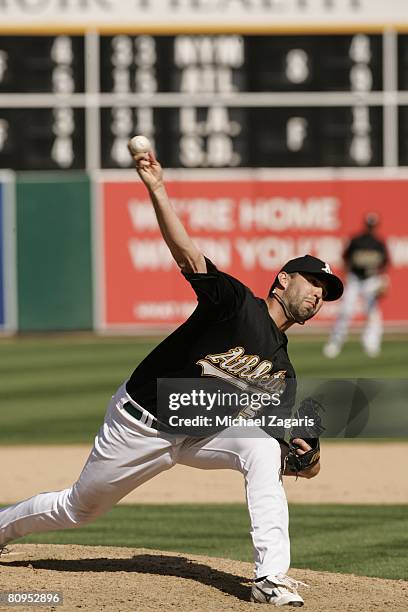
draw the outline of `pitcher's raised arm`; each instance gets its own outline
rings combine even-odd
[[[169,200],[163,178],[163,169],[152,151],[141,153],[135,155],[129,147],[130,152],[134,160],[137,172],[148,190],[155,212],[162,235],[177,264],[183,272],[192,273],[205,273],[207,270],[204,256],[191,239]]]

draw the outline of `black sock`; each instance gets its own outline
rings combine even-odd
[[[254,580],[256,581],[253,582],[257,583],[266,579],[267,577],[268,576],[263,576],[265,577],[261,577]]]

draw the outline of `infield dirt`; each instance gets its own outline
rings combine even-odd
[[[250,611],[265,609],[249,602],[252,565],[248,563],[212,558],[140,549],[51,545],[13,545],[10,554],[0,558],[0,591],[11,589],[15,591],[62,591],[64,595],[64,605],[60,607],[34,607],[37,611],[54,610],[73,611],[83,609],[92,612],[107,610],[114,612],[136,612],[183,609],[187,612],[201,612],[225,610]],[[312,612],[340,611],[344,612],[401,611],[408,610],[408,582],[292,569],[291,576],[307,583],[310,588],[302,588],[301,592],[305,599],[305,610]],[[18,607],[20,611],[34,608]],[[0,610],[10,610],[10,607],[0,607]]]
[[[405,465],[408,449],[408,442],[352,442],[330,443],[322,441],[322,468],[318,477],[310,480],[285,478],[285,489],[290,503],[408,504],[408,482],[401,477],[400,466]],[[90,445],[58,445],[35,446],[25,445],[21,446],[4,446],[0,448],[0,466],[9,466],[2,474],[0,503],[9,504],[31,496],[39,492],[60,490],[70,486],[77,478],[90,451]],[[181,465],[177,465],[170,470],[157,476],[124,498],[123,503],[215,503],[246,502],[242,475],[231,470],[200,470]],[[373,456],[382,459],[377,461],[373,470]]]

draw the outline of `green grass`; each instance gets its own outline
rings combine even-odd
[[[290,511],[290,529],[292,545],[292,567],[373,576],[396,579],[408,579],[408,560],[406,553],[408,542],[408,515],[406,506],[310,505],[292,505]],[[192,505],[163,505],[119,506],[89,526],[79,529],[37,535],[24,538],[21,542],[118,546],[144,548],[221,557],[252,562],[252,552],[249,534],[249,525],[246,507],[240,504]]]
[[[142,340],[134,338],[100,338],[90,335],[72,335],[61,336],[36,336],[9,338],[0,340],[0,444],[28,443],[90,443],[102,420],[106,406],[113,392],[152,348],[157,344],[158,340]],[[322,355],[323,338],[297,337],[291,338],[289,351],[298,375],[318,378],[333,377],[407,377],[408,343],[403,338],[386,341],[381,357],[373,360],[365,357],[356,341],[349,342],[338,360],[327,360]]]
[[[318,338],[314,339],[307,338],[303,339],[298,337],[289,341],[289,353],[297,372],[298,377],[305,376],[320,378],[334,378],[338,377],[365,378],[408,378],[408,337],[402,336],[398,339],[389,339],[384,342],[381,355],[376,359],[369,358],[364,354],[358,341],[353,340],[346,344],[340,356],[332,360],[325,358],[322,354],[323,341]]]

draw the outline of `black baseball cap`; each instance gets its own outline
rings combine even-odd
[[[283,266],[279,273],[283,271],[289,273],[306,273],[321,279],[325,285],[327,293],[323,301],[334,301],[338,299],[342,296],[344,288],[341,280],[339,277],[332,273],[329,264],[309,254],[290,260]],[[277,285],[279,283],[277,275],[271,288],[271,292]]]
[[[374,212],[370,212],[365,215],[364,220],[366,226],[372,228],[376,227],[379,223],[380,219],[378,214]]]

